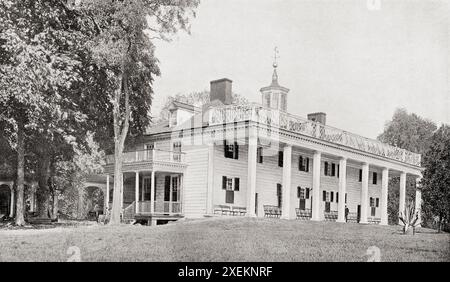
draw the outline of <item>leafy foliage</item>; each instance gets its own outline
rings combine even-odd
[[[430,145],[433,134],[437,127],[432,121],[423,118],[413,113],[409,114],[405,109],[397,109],[394,113],[392,120],[386,123],[383,133],[378,136],[378,140],[391,145],[424,155]],[[389,222],[392,224],[398,224],[399,206],[399,177],[390,177],[389,181],[388,198],[388,212]],[[416,183],[415,178],[407,177],[406,186],[406,202],[415,197],[415,191]]]
[[[423,209],[424,213],[430,217],[437,217],[438,223],[438,230],[440,230],[443,223],[450,222],[450,139],[450,127],[447,125],[443,125],[433,134],[432,142],[429,149],[426,153],[423,160],[423,165],[425,169],[423,173],[423,177],[421,182],[422,188]]]

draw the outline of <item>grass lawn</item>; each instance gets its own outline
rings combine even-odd
[[[367,261],[367,249],[371,246],[377,246],[381,252],[381,261],[450,261],[450,234],[446,233],[437,234],[435,230],[419,229],[416,235],[401,235],[401,226],[383,226],[302,221],[294,220],[243,218],[211,218],[199,220],[188,220],[162,226],[134,226],[130,225],[112,226],[92,225],[86,226],[32,230],[0,230],[0,261],[65,261],[71,256],[66,253],[70,246],[77,246],[80,250],[82,261]]]

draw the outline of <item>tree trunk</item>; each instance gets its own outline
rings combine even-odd
[[[24,129],[23,124],[19,121],[17,136],[18,134],[17,157],[17,172],[16,209],[15,224],[21,226],[25,225],[24,212],[24,162],[25,154]]]
[[[112,205],[111,216],[109,224],[119,224],[120,222],[121,205],[123,200],[121,196],[123,187],[122,163],[122,153],[124,147],[120,148],[120,144],[115,144],[115,157],[114,178],[113,201]]]
[[[52,214],[52,218],[53,220],[57,220],[58,216],[58,194],[56,188],[53,192],[53,201]]]
[[[49,218],[49,199],[50,195],[49,182],[48,184],[50,173],[50,158],[47,156],[41,156],[38,166],[38,177],[37,200],[37,212],[39,217],[44,218]]]
[[[123,76],[119,76],[120,86],[114,93],[113,109],[114,129],[115,158],[114,171],[114,179],[113,200],[110,220],[109,224],[113,225],[116,224],[120,224],[121,219],[120,218],[122,202],[123,202],[122,194],[123,188],[123,176],[122,171],[123,161],[123,151],[126,137],[128,133],[129,119],[131,111],[129,101],[129,94],[127,88],[127,75],[125,72]],[[120,104],[122,93],[125,94],[125,113],[122,119]]]

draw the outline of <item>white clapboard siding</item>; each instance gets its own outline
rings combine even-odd
[[[185,158],[187,166],[183,181],[183,197],[184,201],[183,206],[183,212],[186,218],[192,218],[201,217],[206,214],[207,195],[208,163],[208,146],[198,146],[192,148],[186,147],[182,149],[186,153]]]
[[[224,158],[224,145],[216,145],[214,152],[214,189],[213,196],[214,198],[213,203],[214,205],[225,204],[235,206],[246,207],[247,205],[246,199],[247,187],[248,164],[247,166],[248,152],[247,145],[240,144],[239,147],[239,159]],[[234,204],[226,204],[226,191],[222,189],[222,176],[226,176],[230,178],[239,178],[239,191],[234,191]]]

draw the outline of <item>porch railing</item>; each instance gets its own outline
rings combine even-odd
[[[178,151],[174,151],[155,149],[149,150],[141,150],[127,151],[123,152],[123,163],[145,162],[160,161],[183,163],[185,159],[185,153]],[[115,159],[114,155],[106,155],[106,164],[113,164]]]
[[[390,145],[336,128],[316,122],[278,110],[266,108],[258,104],[251,104],[247,105],[234,105],[210,108],[209,113],[209,125],[215,125],[232,123],[242,121],[252,121],[269,126],[291,131],[297,133],[333,143],[349,147],[380,156],[389,158],[417,166],[421,165],[421,155]]]
[[[177,214],[182,213],[182,207],[181,202],[162,201],[155,201],[154,204],[154,212],[156,213],[160,213]],[[139,201],[138,204],[138,213],[151,213],[151,201]]]

